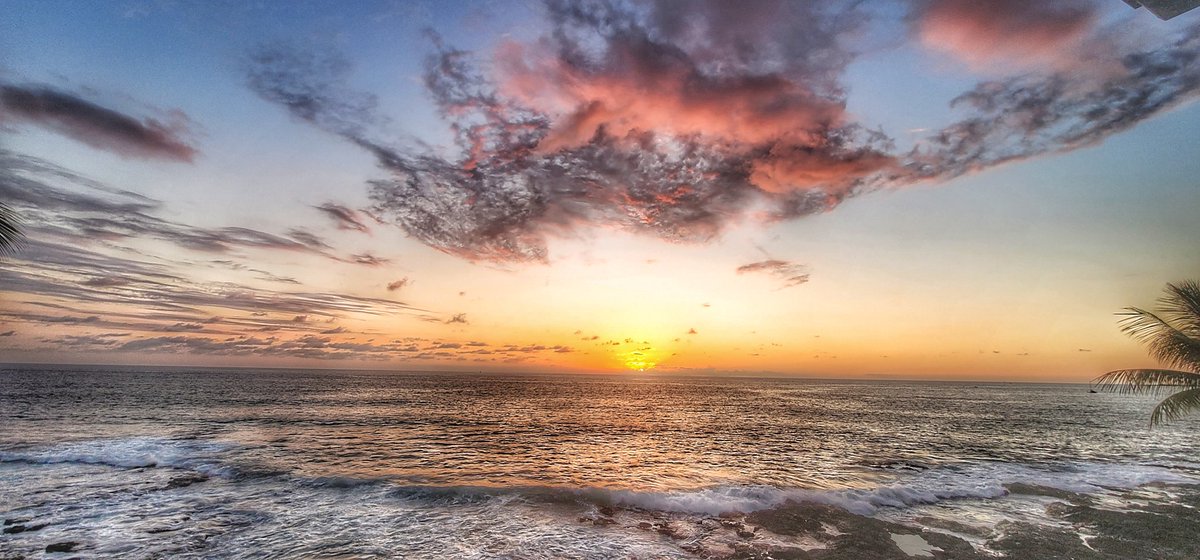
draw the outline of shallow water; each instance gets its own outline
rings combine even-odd
[[[673,558],[735,556],[760,543],[762,548],[840,546],[854,535],[781,536],[732,518],[734,513],[777,512],[797,503],[825,504],[873,520],[953,534],[981,553],[996,554],[996,539],[1019,523],[1078,532],[1051,504],[1082,499],[1117,511],[1173,501],[1175,487],[1200,481],[1195,420],[1149,431],[1146,422],[1152,399],[1088,393],[1086,386],[593,375],[568,376],[245,370],[174,370],[61,367],[0,369],[0,515],[15,525],[45,527],[0,536],[0,553],[38,556],[53,542],[76,542],[72,556],[127,557]],[[1037,491],[1012,492],[1018,482]],[[1075,494],[1051,497],[1051,488]]]

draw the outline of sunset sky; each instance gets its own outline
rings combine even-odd
[[[1086,380],[1109,369],[1152,365],[1141,347],[1118,331],[1116,312],[1129,305],[1151,307],[1166,282],[1200,277],[1200,105],[1200,9],[1166,22],[1117,0],[817,2],[265,2],[9,2],[0,3],[0,198],[23,215],[28,238],[18,253],[0,259],[0,361],[536,371],[762,372],[837,377]]]

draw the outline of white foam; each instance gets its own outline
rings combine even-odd
[[[0,451],[0,461],[48,464],[67,463],[100,464],[126,468],[149,467],[168,467],[189,468],[201,470],[212,465],[206,459],[223,448],[215,444],[192,441],[150,437],[134,437],[132,438],[89,440],[62,443],[50,447],[4,451]]]
[[[1025,483],[1082,493],[1102,492],[1107,488],[1132,488],[1153,482],[1176,483],[1197,483],[1200,479],[1161,467],[1130,464],[1078,463],[1055,470],[1003,463],[992,463],[957,469],[933,469],[901,478],[895,483],[872,488],[850,489],[787,489],[764,485],[724,486],[690,491],[642,492],[627,490],[593,490],[584,492],[599,500],[642,509],[713,515],[731,511],[750,512],[777,507],[788,501],[820,503],[835,506],[859,515],[872,515],[882,508],[900,508],[965,499],[995,499],[1007,495],[1006,483]]]

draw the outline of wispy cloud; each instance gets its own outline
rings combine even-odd
[[[800,285],[808,282],[810,277],[804,265],[776,259],[770,259],[740,266],[736,270],[738,274],[755,273],[769,274],[781,280],[784,288]]]
[[[402,289],[410,284],[410,280],[407,276],[398,280],[388,283],[386,287],[388,291],[396,291]]]
[[[191,133],[191,121],[180,111],[172,111],[167,116],[167,121],[149,117],[135,117],[84,99],[78,95],[43,86],[0,84],[0,120],[32,124],[52,130],[94,147],[127,157],[163,159],[191,162],[198,152],[185,138]]]
[[[323,213],[334,221],[339,229],[363,232],[369,231],[368,226],[359,218],[359,213],[345,206],[331,202],[327,202],[323,204],[313,207]]]
[[[340,340],[331,336],[308,334],[293,337],[240,335],[222,337],[181,334],[137,336],[122,332],[43,337],[32,348],[53,348],[59,351],[119,353],[215,355],[229,357],[276,357],[327,360],[351,360],[384,361],[388,360],[460,362],[510,362],[573,352],[573,348],[562,345],[506,345],[494,348],[481,348],[474,345],[419,338],[409,338],[383,341]]]
[[[359,254],[342,257],[334,254],[330,245],[316,235],[294,227],[283,235],[242,227],[199,227],[159,217],[161,202],[133,192],[112,188],[40,159],[0,149],[0,197],[26,217],[32,233],[88,242],[100,240],[151,239],[167,242],[192,251],[207,253],[229,253],[239,249],[278,250],[313,254],[340,261],[375,266],[386,264],[390,260],[368,254]],[[289,281],[280,276],[275,281]]]
[[[368,266],[379,266],[390,263],[390,259],[378,257],[369,253],[364,253],[352,255],[348,261],[357,264]]]

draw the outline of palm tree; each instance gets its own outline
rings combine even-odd
[[[19,216],[7,205],[0,203],[0,253],[6,252],[14,247],[23,235],[19,227],[20,221]]]
[[[1154,312],[1133,307],[1127,308],[1121,323],[1122,331],[1147,345],[1151,356],[1167,367],[1176,369],[1132,369],[1112,371],[1097,378],[1095,382],[1100,389],[1125,393],[1149,393],[1174,392],[1155,407],[1151,416],[1151,425],[1158,425],[1178,418],[1195,409],[1200,408],[1200,282],[1185,281],[1177,284],[1167,284]]]

